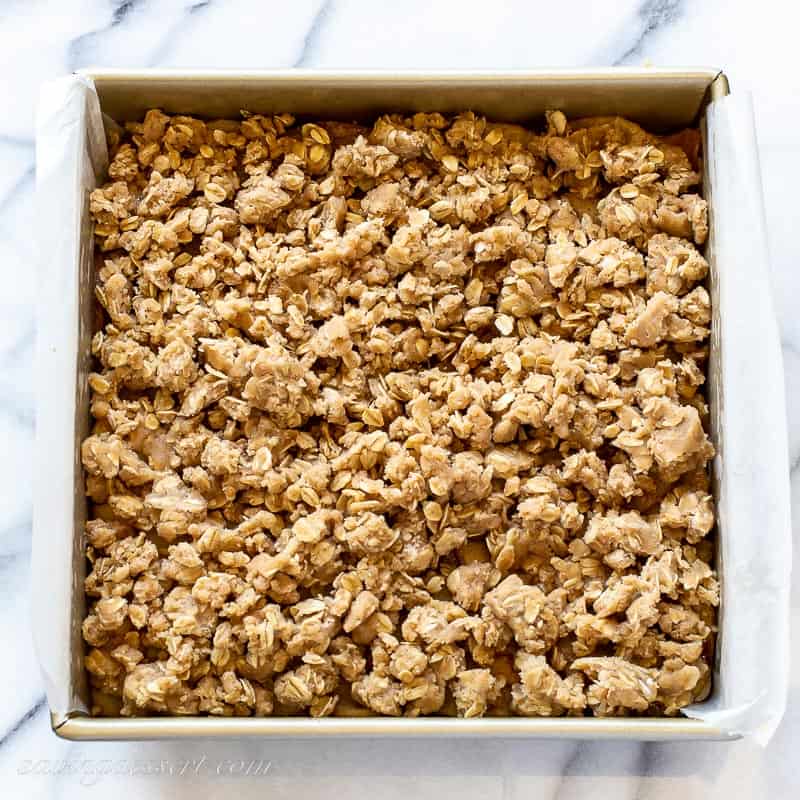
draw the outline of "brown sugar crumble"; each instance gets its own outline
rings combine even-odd
[[[90,195],[98,253],[97,297],[104,321],[93,339],[92,431],[81,447],[89,500],[86,655],[95,715],[268,715],[671,715],[708,694],[719,589],[714,569],[706,402],[703,394],[710,320],[706,261],[698,249],[708,236],[707,207],[699,192],[696,131],[660,138],[619,117],[568,120],[555,110],[540,133],[466,113],[381,116],[371,127],[341,122],[299,124],[289,115],[208,122],[155,110],[111,136],[109,182]]]

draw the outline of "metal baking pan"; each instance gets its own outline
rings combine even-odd
[[[708,719],[677,718],[496,718],[474,719],[430,718],[230,718],[190,717],[92,718],[87,711],[89,701],[80,628],[84,612],[83,580],[86,570],[82,527],[86,511],[78,452],[88,426],[87,376],[93,306],[93,248],[85,183],[73,202],[72,237],[64,236],[70,266],[64,287],[45,299],[39,379],[58,396],[66,394],[64,407],[56,411],[51,398],[39,396],[40,466],[53,479],[38,497],[35,516],[34,579],[48,569],[56,602],[43,612],[34,611],[34,630],[47,684],[53,729],[63,738],[75,740],[161,739],[194,737],[395,736],[522,736],[552,738],[617,738],[647,740],[736,738],[738,732]],[[559,108],[572,117],[615,114],[630,118],[651,130],[663,132],[700,124],[706,156],[713,153],[714,142],[709,140],[705,119],[709,106],[730,93],[726,76],[717,69],[599,69],[516,73],[325,73],[308,71],[238,72],[88,70],[79,75],[94,85],[102,112],[115,121],[139,119],[149,107],[206,117],[236,117],[242,109],[260,113],[287,112],[324,118],[362,118],[388,112],[473,110],[499,120],[538,124],[545,109]],[[718,409],[721,399],[719,359],[719,324],[713,324],[709,395],[712,408],[712,436],[718,450],[722,450]],[[90,139],[99,133],[90,129],[77,138],[79,175],[92,170]],[[715,310],[719,305],[714,258],[714,201],[712,197],[712,234],[707,253],[712,266],[711,287]],[[727,675],[721,674],[718,654],[712,699],[725,689]],[[66,308],[55,323],[52,319],[56,296],[66,293]],[[720,519],[721,568],[726,556],[724,540],[725,518]],[[41,631],[44,613],[50,615],[52,635]],[[53,526],[66,527],[62,538],[52,535]],[[39,161],[46,161],[49,151],[43,147]],[[724,491],[717,473],[715,492]],[[52,567],[60,546],[60,563]],[[61,346],[60,358],[52,355]]]

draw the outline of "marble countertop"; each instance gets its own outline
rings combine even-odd
[[[121,792],[122,796],[188,798],[202,788],[204,797],[312,797],[375,795],[387,799],[417,794],[434,797],[573,798],[792,798],[800,796],[800,774],[795,763],[800,736],[800,570],[796,570],[792,610],[794,663],[787,714],[765,750],[752,742],[668,744],[510,741],[423,741],[233,742],[80,744],[61,741],[51,733],[41,679],[31,646],[28,623],[32,452],[34,429],[33,361],[36,236],[33,123],[36,98],[41,81],[84,66],[399,68],[510,68],[656,64],[724,67],[735,91],[749,89],[754,95],[772,261],[772,282],[784,349],[794,513],[800,519],[800,317],[795,311],[800,284],[793,241],[797,217],[793,185],[800,182],[798,147],[800,73],[790,67],[800,13],[784,0],[632,0],[546,4],[532,0],[407,0],[403,3],[352,0],[7,0],[0,7],[0,95],[4,99],[0,128],[0,263],[4,287],[0,297],[0,436],[5,445],[0,496],[0,722],[0,784],[6,797],[102,797]]]

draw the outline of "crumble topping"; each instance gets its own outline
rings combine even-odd
[[[83,624],[95,714],[330,715],[671,715],[708,694],[719,589],[712,563],[714,513],[706,467],[712,454],[703,392],[711,313],[702,246],[708,233],[707,206],[699,192],[697,131],[660,138],[619,117],[569,120],[559,111],[548,113],[544,133],[468,114],[385,115],[370,126],[338,122],[298,124],[289,114],[207,122],[153,110],[112,137],[109,182],[91,194],[98,260],[96,295],[102,318],[92,344],[92,431],[81,447],[91,514],[86,527],[88,612]]]

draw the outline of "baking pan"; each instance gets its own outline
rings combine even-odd
[[[743,171],[755,216],[761,215],[759,178],[752,168],[756,141],[747,131],[733,134],[732,113],[723,103],[731,94],[726,76],[718,69],[608,69],[518,73],[329,73],[309,71],[235,72],[88,70],[45,89],[41,104],[37,150],[42,214],[68,216],[45,237],[40,309],[38,440],[39,477],[34,522],[34,582],[48,581],[48,596],[34,601],[34,634],[45,677],[53,728],[59,736],[72,740],[151,739],[200,737],[387,736],[524,736],[550,738],[729,739],[777,723],[783,708],[786,674],[773,669],[767,698],[751,674],[765,646],[781,664],[786,648],[780,639],[787,606],[788,488],[780,479],[780,459],[786,454],[782,393],[749,404],[752,414],[773,420],[769,448],[752,463],[772,477],[771,512],[760,517],[757,498],[744,510],[733,506],[748,488],[736,473],[748,442],[733,434],[745,424],[740,409],[732,422],[724,412],[730,395],[755,391],[755,385],[729,386],[724,355],[729,353],[722,340],[741,300],[731,278],[721,282],[723,252],[735,267],[743,246],[760,265],[766,265],[762,226],[757,225],[743,244],[736,215],[741,203],[714,195],[732,172]],[[83,534],[86,506],[78,450],[88,427],[89,340],[94,309],[93,240],[88,212],[88,191],[103,177],[98,104],[107,121],[139,120],[148,108],[208,117],[237,117],[241,109],[266,114],[286,111],[315,118],[367,118],[386,112],[473,110],[494,119],[539,125],[544,110],[558,108],[571,117],[617,114],[659,133],[699,124],[703,133],[705,177],[704,192],[711,208],[708,256],[713,307],[709,385],[713,440],[719,454],[712,469],[719,516],[717,535],[723,603],[712,696],[685,716],[670,718],[338,718],[90,717],[80,626],[84,615],[83,581],[86,573]],[[755,604],[759,614],[769,613],[772,624],[753,619],[737,622],[739,603],[730,600],[750,552],[742,531],[752,534],[753,521],[760,518],[776,544],[772,554],[757,556],[773,590]],[[780,370],[780,356],[765,276],[756,271],[748,294],[763,305],[761,333],[769,376]],[[761,633],[753,654],[741,659],[737,631]],[[64,183],[74,171],[72,188]]]

